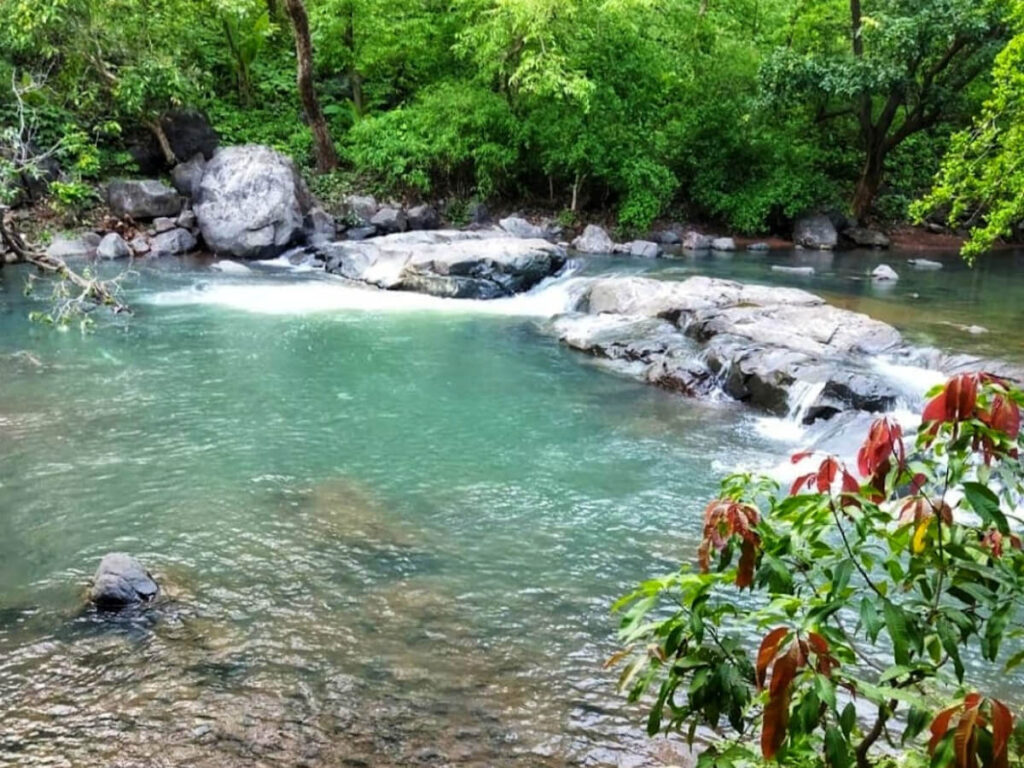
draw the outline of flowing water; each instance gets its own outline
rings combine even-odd
[[[170,261],[141,268],[130,297],[139,312],[86,336],[30,325],[19,270],[0,272],[0,766],[324,766],[328,765],[633,766],[685,762],[683,746],[642,736],[641,710],[623,703],[601,662],[616,648],[610,602],[638,581],[693,556],[701,510],[723,474],[738,467],[771,469],[812,438],[849,445],[849,423],[804,429],[794,419],[767,419],[729,402],[697,402],[660,392],[559,347],[543,328],[586,277],[559,279],[528,296],[490,304],[358,291],[317,275],[262,268],[250,275],[217,275],[202,263]],[[1024,256],[1005,255],[969,273],[952,260],[940,271],[914,272],[899,253],[885,255],[904,277],[891,287],[860,279],[875,256],[737,255],[657,261],[592,260],[582,273],[654,271],[669,280],[700,274],[801,285],[898,325],[916,342],[1024,361],[1018,330],[1024,322]],[[151,567],[165,589],[159,605],[114,619],[83,608],[84,590],[100,556],[111,550],[131,551]],[[878,361],[914,402],[936,374]],[[769,265],[818,259],[813,279],[773,273]],[[966,325],[984,325],[989,333],[968,334]]]

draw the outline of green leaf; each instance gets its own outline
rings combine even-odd
[[[849,746],[842,731],[834,726],[828,726],[825,731],[824,744],[825,757],[828,765],[832,768],[847,768],[850,764],[850,755]]]
[[[956,676],[958,681],[962,684],[964,675],[964,669],[959,650],[959,640],[951,623],[944,617],[940,617],[936,624],[937,631],[943,648],[949,656],[953,663]],[[1024,658],[1024,652],[1022,652],[1022,658]]]
[[[910,651],[909,647],[911,641],[906,614],[900,607],[887,599],[883,604],[883,612],[885,619],[885,624],[893,644],[894,657],[898,665],[906,665],[910,663]]]
[[[848,702],[844,708],[840,717],[840,725],[845,735],[849,737],[856,723],[856,707],[852,702]]]
[[[963,482],[964,495],[971,507],[982,519],[988,525],[994,525],[1002,534],[1006,535],[1010,533],[1008,521],[1000,508],[999,499],[988,487],[976,482]]]
[[[884,626],[884,623],[878,614],[875,605],[875,601],[871,598],[866,597],[862,599],[860,606],[860,622],[869,640],[873,643],[875,642],[879,633]]]

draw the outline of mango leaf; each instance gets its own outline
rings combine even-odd
[[[887,599],[883,604],[883,612],[885,619],[885,624],[893,643],[894,657],[897,665],[907,665],[910,661],[910,652],[909,647],[911,640],[906,615],[902,609]]]
[[[850,754],[848,745],[845,736],[839,729],[834,726],[828,726],[825,731],[824,746],[826,761],[830,768],[847,768],[850,764]]]
[[[988,525],[994,525],[1003,535],[1008,535],[1010,531],[1008,522],[1000,507],[998,498],[988,487],[976,482],[963,482],[964,495],[971,507],[982,519]]]

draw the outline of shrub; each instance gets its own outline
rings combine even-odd
[[[655,687],[647,724],[648,733],[682,729],[692,745],[701,726],[718,730],[725,720],[733,735],[706,742],[697,766],[730,766],[776,760],[781,764],[864,768],[903,751],[903,763],[934,766],[1003,767],[1020,740],[1011,736],[1013,717],[1004,703],[978,690],[1024,661],[1024,651],[1003,644],[1024,634],[1019,618],[1024,574],[1017,510],[1024,487],[1020,426],[1024,393],[990,374],[963,374],[932,392],[912,451],[908,450],[900,426],[884,417],[873,424],[852,470],[836,457],[798,454],[793,461],[815,464],[782,496],[774,480],[738,475],[725,479],[721,496],[706,507],[697,570],[685,565],[678,573],[646,582],[618,602],[626,647],[614,660],[630,659],[620,682],[634,702]]]

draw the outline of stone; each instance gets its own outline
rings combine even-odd
[[[393,234],[403,232],[407,229],[407,221],[405,213],[399,208],[388,206],[380,208],[372,218],[370,223],[382,234]]]
[[[688,230],[684,235],[682,239],[682,246],[684,250],[693,251],[703,251],[710,250],[713,238],[695,231],[696,230]]]
[[[158,234],[152,238],[150,245],[151,255],[155,257],[186,254],[196,249],[198,244],[195,236],[187,230],[182,228],[175,228]]]
[[[101,238],[97,233],[87,232],[76,236],[56,235],[47,247],[45,251],[48,256],[65,260],[83,259],[95,257]]]
[[[794,225],[793,240],[795,244],[809,249],[824,250],[831,250],[835,248],[838,242],[838,235],[835,225],[829,217],[823,214],[814,214],[798,218]]]
[[[887,249],[890,245],[890,240],[884,233],[867,228],[854,226],[843,230],[842,236],[858,247],[868,248]]]
[[[806,276],[811,276],[815,274],[815,268],[811,266],[796,266],[772,265],[771,270],[779,273]]]
[[[628,251],[631,256],[643,258],[656,258],[661,255],[661,248],[657,243],[643,240],[638,240],[630,242]]]
[[[190,198],[195,199],[198,195],[206,164],[206,159],[203,153],[199,152],[188,160],[177,165],[171,171],[172,184],[179,193]]]
[[[515,216],[510,216],[500,220],[499,225],[502,229],[514,237],[541,239],[546,239],[546,233],[543,227],[535,225],[521,217]]]
[[[222,259],[211,264],[210,269],[226,274],[241,275],[251,274],[252,270],[249,267],[241,263],[226,259]]]
[[[765,242],[755,242],[747,245],[746,250],[750,251],[763,252],[770,250],[770,245]]]
[[[712,239],[711,244],[711,250],[716,251],[733,251],[737,248],[734,239],[730,237],[717,237]]]
[[[336,242],[320,247],[328,272],[388,290],[414,291],[442,297],[488,299],[511,295],[527,290],[564,266],[565,254],[561,248],[545,240],[515,238],[501,232],[487,231],[434,230],[409,232],[390,235],[363,242]]]
[[[320,206],[316,205],[311,208],[306,217],[305,228],[308,242],[315,245],[333,241],[337,235],[337,227],[334,217]]]
[[[109,553],[103,557],[94,576],[90,594],[91,601],[99,607],[105,609],[117,609],[152,601],[159,593],[159,586],[150,574],[139,561],[125,553]]]
[[[473,226],[482,226],[490,224],[492,220],[489,210],[484,203],[478,201],[470,204],[467,211],[469,224]]]
[[[194,209],[204,241],[214,253],[245,259],[263,259],[275,257],[306,236],[305,219],[312,206],[312,199],[297,168],[291,159],[268,147],[259,145],[243,145],[221,149],[207,165]]]
[[[577,252],[591,254],[598,254],[611,253],[613,247],[613,243],[611,239],[602,227],[592,224],[586,226],[582,234],[572,241],[572,246]]]
[[[427,204],[421,204],[408,209],[407,214],[407,218],[408,228],[412,230],[431,230],[438,229],[441,224],[441,219],[438,211],[434,206]]]
[[[165,217],[157,217],[153,222],[153,231],[158,234],[164,232],[169,231],[177,226],[177,222],[175,218]]]
[[[676,231],[668,229],[651,233],[649,239],[654,241],[663,245],[679,245],[682,241],[682,239]]]
[[[344,202],[344,206],[346,222],[351,226],[358,227],[364,227],[368,225],[375,214],[377,213],[379,206],[375,198],[372,196],[353,195],[346,198]]]
[[[185,209],[179,215],[176,221],[177,226],[193,231],[197,228],[198,224],[197,218],[194,211],[190,209]]]
[[[176,216],[182,208],[182,198],[174,189],[157,180],[152,179],[134,180],[119,179],[109,182],[107,189],[107,201],[113,213],[119,217],[128,217],[138,220],[145,220],[166,216]]]
[[[132,251],[127,242],[117,232],[108,232],[101,240],[96,250],[96,254],[99,259],[112,260],[132,257]]]
[[[345,234],[347,239],[351,241],[359,241],[371,238],[377,235],[377,231],[376,227],[371,225],[371,226],[349,228]]]
[[[880,264],[871,272],[871,276],[874,280],[883,281],[894,281],[899,279],[899,274],[887,264]]]
[[[942,269],[944,265],[940,262],[923,258],[915,258],[913,259],[909,259],[907,263],[917,269],[928,270],[935,270]]]
[[[129,245],[135,255],[141,255],[148,254],[152,248],[149,240],[144,236],[138,235],[130,241]]]

